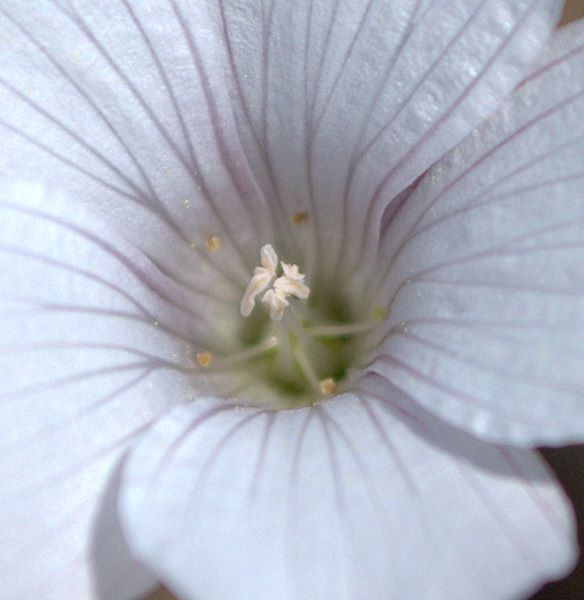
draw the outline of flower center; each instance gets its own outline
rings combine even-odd
[[[196,356],[198,367],[211,373],[234,374],[247,381],[237,392],[237,399],[249,404],[277,409],[291,409],[318,403],[348,389],[352,380],[364,365],[357,359],[366,357],[369,334],[379,327],[379,315],[358,315],[341,290],[326,290],[315,281],[308,285],[298,265],[281,262],[273,247],[269,244],[262,247],[260,253],[260,265],[255,268],[241,299],[240,308],[239,351],[225,355],[215,355],[207,351],[200,351]],[[219,378],[220,385],[230,381],[229,377]]]

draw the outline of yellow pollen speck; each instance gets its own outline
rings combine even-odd
[[[295,224],[300,224],[308,222],[309,218],[309,216],[307,212],[297,212],[299,213],[295,213],[292,217],[292,223]]]
[[[209,352],[199,352],[196,354],[196,358],[198,363],[201,367],[206,368],[210,367],[213,360],[213,355]]]
[[[220,239],[217,235],[213,235],[209,237],[208,237],[206,241],[206,246],[207,250],[211,253],[213,253],[217,252],[220,248],[221,244]]]
[[[381,306],[375,306],[372,311],[372,315],[375,320],[383,321],[383,320],[387,319],[388,313],[387,309]]]
[[[328,378],[320,381],[320,390],[323,395],[330,396],[337,392],[337,384],[332,378]]]
[[[195,249],[197,248],[197,244],[194,240],[190,245],[191,249]]]

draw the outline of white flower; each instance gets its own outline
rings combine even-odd
[[[584,23],[550,35],[563,4],[556,0],[42,0],[1,0],[0,11],[1,318],[0,597],[21,600],[137,600],[161,580],[184,600],[387,600],[408,598],[491,599],[523,596],[572,567],[577,550],[570,505],[532,447],[584,440],[584,369]]]

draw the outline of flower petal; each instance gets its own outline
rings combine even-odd
[[[26,600],[140,599],[153,584],[153,578],[130,557],[119,531],[111,498],[115,470],[129,443],[159,414],[189,398],[189,390],[179,371],[186,362],[184,343],[170,331],[184,324],[167,319],[167,314],[179,315],[152,288],[156,273],[135,250],[78,207],[36,185],[3,183],[0,187],[0,271],[3,277],[0,298],[0,511],[0,597]]]
[[[315,408],[277,412],[228,408],[221,400],[207,399],[176,409],[150,430],[128,456],[122,483],[121,516],[131,547],[180,598],[215,600],[299,599],[380,600],[409,598],[500,599],[528,593],[547,578],[559,576],[572,566],[576,551],[571,511],[560,490],[534,452],[490,447],[425,415],[409,413],[409,401],[380,380],[366,382],[360,398],[346,396]]]
[[[386,293],[393,298],[389,325],[391,329],[380,360],[372,367],[437,415],[486,438],[517,444],[555,444],[584,439],[584,371],[581,364],[584,345],[584,115],[584,22],[558,33],[537,68],[502,111],[474,133],[424,178],[392,219],[386,232],[384,253],[388,260]]]
[[[137,3],[126,0],[76,0],[65,3],[58,0],[38,0],[32,10],[17,0],[6,0],[0,8],[0,39],[5,40],[0,61],[0,104],[2,136],[0,166],[14,177],[39,180],[99,209],[128,232],[159,261],[178,270],[188,258],[194,265],[185,270],[191,281],[200,280],[199,271],[209,263],[239,281],[238,300],[245,285],[244,279],[256,260],[255,251],[249,263],[241,245],[252,239],[270,241],[269,225],[264,221],[263,197],[253,180],[241,147],[218,54],[218,40],[206,13],[205,3],[182,0],[145,0]],[[209,258],[204,242],[211,238],[221,243],[221,252]]]
[[[524,76],[528,63],[534,59],[560,14],[562,2],[555,0],[468,0],[461,2],[410,0],[274,0],[219,0],[217,18],[225,29],[228,60],[231,66],[236,109],[245,147],[265,192],[282,215],[281,230],[288,233],[296,215],[309,215],[316,238],[305,246],[332,270],[336,260],[350,272],[367,251],[374,250],[382,210],[396,195],[473,129]],[[298,220],[296,231],[306,230],[306,218]]]

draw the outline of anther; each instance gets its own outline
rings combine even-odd
[[[215,253],[220,249],[221,243],[220,239],[218,235],[212,235],[207,238],[205,243],[206,245],[207,250],[211,253]]]
[[[386,320],[388,315],[388,311],[385,307],[381,306],[378,305],[373,308],[372,313],[372,317],[376,320],[380,321],[384,321]]]
[[[205,351],[196,353],[196,359],[199,365],[204,368],[209,368],[213,361],[213,356],[210,352]]]
[[[330,396],[336,393],[338,388],[336,382],[331,378],[327,378],[319,382],[320,386],[320,390],[322,394],[326,396]]]
[[[292,223],[296,225],[308,222],[309,218],[309,216],[307,212],[297,212],[299,213],[295,213],[292,217]]]
[[[231,368],[256,358],[278,346],[278,340],[276,336],[271,336],[255,346],[232,355],[214,358],[212,354],[208,352],[201,352],[197,354],[197,360],[200,365],[205,368],[209,368],[213,362],[213,370],[218,371]]]

